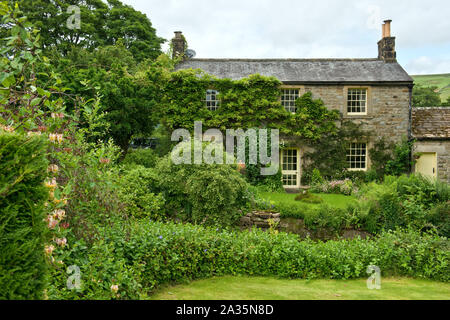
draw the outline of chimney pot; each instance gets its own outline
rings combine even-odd
[[[395,39],[396,38],[391,36],[391,24],[392,20],[385,20],[382,26],[382,39],[378,43],[378,58],[388,63],[396,62]]]
[[[385,20],[384,22],[385,24],[384,31],[385,29],[384,33],[384,37],[391,37],[391,24],[392,20]]]

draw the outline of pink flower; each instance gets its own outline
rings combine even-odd
[[[110,159],[105,158],[101,158],[100,161],[100,163],[105,164],[109,164],[110,163]]]
[[[46,245],[44,249],[44,250],[47,255],[51,255],[52,253],[55,249],[56,248],[52,245]]]
[[[117,293],[119,289],[119,286],[117,285],[111,285],[111,291],[115,293]]]
[[[56,173],[60,170],[59,169],[58,165],[54,164],[53,164],[49,166],[48,169],[49,172]]]
[[[54,240],[56,244],[62,247],[63,247],[67,244],[67,240],[66,238],[62,238],[60,239],[58,238]]]
[[[65,215],[65,210],[60,209],[56,209],[58,210],[53,211],[53,215],[55,219],[60,220],[64,219]]]

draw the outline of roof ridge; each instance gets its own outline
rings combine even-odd
[[[266,58],[256,59],[248,58],[250,59],[242,58],[195,58],[189,59],[184,61],[199,61],[212,62],[216,61],[225,62],[268,62],[272,61],[277,62],[281,61],[300,62],[305,62],[309,61],[314,62],[320,62],[327,61],[331,62],[344,61],[384,61],[377,58]]]

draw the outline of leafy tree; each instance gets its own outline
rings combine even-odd
[[[85,0],[81,1],[75,0],[20,0],[19,5],[22,12],[35,27],[41,30],[41,40],[44,50],[54,49],[65,55],[75,46],[92,50],[101,46],[114,45],[121,39],[124,45],[132,54],[137,61],[142,61],[147,58],[156,59],[161,53],[161,45],[165,40],[156,35],[156,31],[146,15],[117,0],[108,0],[106,4],[101,0]],[[71,5],[79,6],[80,12],[80,29],[74,28],[68,28],[67,24],[74,12],[68,10]],[[4,28],[2,37],[10,28]],[[10,0],[11,4],[15,1]]]
[[[427,107],[440,106],[441,104],[441,100],[440,96],[438,92],[436,92],[438,88],[436,87],[425,87],[418,85],[416,85],[413,90],[413,107]]]
[[[109,133],[103,138],[113,138],[116,144],[126,153],[128,149],[131,138],[136,135],[147,136],[152,132],[159,120],[158,107],[162,97],[164,82],[172,66],[172,62],[167,56],[163,55],[154,61],[148,59],[138,64],[134,60],[129,50],[119,41],[116,45],[102,47],[94,52],[90,52],[86,49],[80,48],[74,48],[63,58],[59,62],[57,69],[62,76],[62,81],[65,87],[71,88],[70,93],[77,96],[82,96],[86,99],[95,99],[97,92],[101,92],[100,100],[102,106],[101,111],[106,114],[105,119],[109,124]],[[69,101],[65,106],[73,112],[73,104]]]

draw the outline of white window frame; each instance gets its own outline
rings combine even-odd
[[[347,150],[347,154],[348,170],[351,171],[367,171],[368,167],[368,159],[369,161],[368,152],[368,143],[366,142],[352,142]],[[357,163],[362,163],[362,161],[354,161],[352,162],[352,157],[364,157],[364,167],[362,168],[352,168],[352,163]],[[365,145],[365,150],[364,154],[358,154],[352,151],[356,150],[363,150],[363,148],[358,147],[354,147],[354,145]]]
[[[214,89],[208,89],[206,92],[205,99],[204,103],[206,108],[211,111],[216,111],[220,106],[220,100],[217,96],[220,94],[219,91],[218,91]]]
[[[281,157],[280,155],[281,165],[282,177],[283,187],[286,189],[298,189],[300,186],[300,149],[296,148],[288,148],[281,150]],[[285,162],[284,151],[295,150],[296,152],[296,168],[298,169],[294,170],[284,169],[284,165],[288,163]],[[284,176],[286,175],[295,175],[296,177],[296,184],[294,185],[285,185],[284,182]]]
[[[368,114],[369,94],[369,89],[365,87],[349,87],[351,88],[347,88],[346,92],[347,96],[346,103],[346,114],[349,115],[366,115]],[[358,95],[362,96],[362,91],[366,91],[365,92],[365,100],[357,100],[349,99],[349,97],[352,98],[356,94],[351,94],[352,89],[353,90],[361,91]],[[351,109],[354,108],[364,108],[364,112],[352,112]],[[364,102],[364,106],[358,106],[360,107],[348,105],[351,103],[360,103],[361,105],[361,102]]]
[[[288,112],[295,114],[297,110],[297,108],[295,105],[295,101],[301,96],[301,88],[299,87],[282,87],[281,90],[282,90],[282,94],[280,98],[280,101],[285,110]],[[289,99],[285,100],[284,97],[287,97],[285,96],[289,97]],[[297,91],[297,95],[296,95],[294,91]],[[285,105],[284,103],[288,103],[289,105]],[[292,103],[294,104],[292,107],[290,104]],[[297,97],[293,100],[292,97]],[[294,108],[294,111],[292,111],[292,108]],[[286,94],[287,90],[289,92]]]

